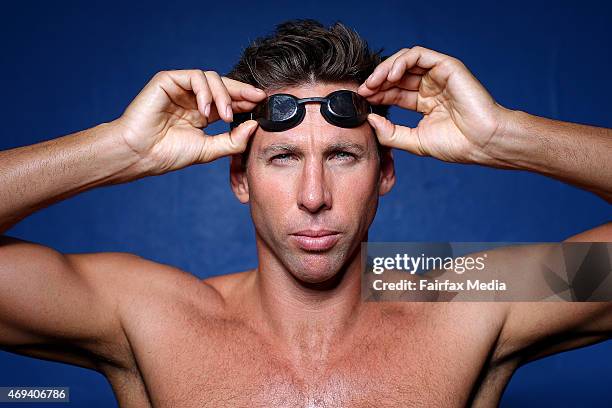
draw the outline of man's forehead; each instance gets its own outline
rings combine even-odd
[[[352,82],[335,82],[331,83],[319,82],[308,83],[280,88],[272,90],[266,90],[267,95],[282,93],[285,93],[293,95],[299,98],[316,97],[323,97],[334,91],[342,89],[346,89],[354,91],[358,90],[359,84]]]

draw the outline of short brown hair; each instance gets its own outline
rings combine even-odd
[[[240,59],[227,76],[233,79],[250,84],[265,90],[271,90],[314,82],[353,82],[362,84],[384,58],[377,52],[371,51],[366,41],[353,30],[338,22],[327,28],[315,20],[304,19],[287,21],[276,26],[276,30],[270,35],[256,39],[244,50]]]
[[[385,57],[381,56],[382,49],[375,52],[370,49],[366,41],[353,30],[338,22],[327,28],[317,21],[310,19],[297,19],[284,22],[278,25],[273,33],[267,36],[258,38],[244,50],[239,61],[226,76],[271,92],[284,87],[316,83],[353,82],[359,84],[363,83]],[[373,105],[373,111],[382,116],[387,117],[389,107],[384,105]],[[245,165],[250,146],[250,142],[243,156],[243,165]],[[380,158],[381,146],[375,136]]]

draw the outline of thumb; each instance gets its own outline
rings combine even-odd
[[[206,136],[198,160],[199,163],[205,163],[213,161],[221,157],[244,152],[250,136],[254,134],[258,126],[258,122],[254,120],[249,120],[242,123],[237,127],[227,132],[213,136]]]
[[[423,149],[418,136],[416,129],[411,128],[394,124],[389,120],[377,114],[372,113],[367,116],[368,121],[373,128],[379,141],[382,145],[407,151],[420,156],[426,156],[428,155]]]

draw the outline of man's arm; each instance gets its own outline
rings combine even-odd
[[[483,164],[506,168],[533,171],[571,184],[577,187],[591,191],[612,204],[612,129],[603,128],[566,122],[539,117],[520,111],[505,110],[505,114],[498,132],[491,139],[486,149],[490,159],[485,159]]]
[[[104,269],[103,264],[115,269],[121,264],[128,269],[135,259],[126,254],[75,255],[61,254],[51,248],[5,236],[0,236],[0,348],[17,353],[67,362],[81,366],[97,369],[98,362],[106,361],[117,366],[125,362],[127,340],[122,331],[117,311],[119,296],[114,298],[106,295],[113,292],[104,287],[106,281],[90,271]],[[36,210],[93,187],[119,181],[139,165],[139,158],[121,141],[118,127],[111,122],[87,130],[42,143],[0,152],[0,232],[4,231]]]
[[[612,302],[515,302],[508,304],[507,314],[500,337],[499,346],[495,354],[495,359],[499,362],[515,359],[521,364],[549,355],[603,341],[612,338]],[[565,242],[612,242],[612,222],[568,238]]]
[[[91,188],[124,182],[180,169],[189,165],[208,162],[220,157],[244,151],[249,136],[257,126],[255,121],[246,122],[229,133],[213,136],[206,135],[201,128],[218,119],[231,120],[232,111],[250,110],[266,94],[249,85],[219,77],[215,72],[191,71],[160,72],[147,84],[119,119],[90,129],[43,143],[0,152],[0,234],[4,233],[20,220],[37,210]],[[0,348],[18,353],[61,361],[97,369],[103,364],[126,366],[129,358],[129,345],[121,322],[129,297],[141,289],[145,270],[147,282],[181,272],[171,267],[150,262],[133,255],[117,253],[83,254],[64,254],[42,245],[0,235]]]
[[[99,186],[126,181],[146,172],[139,157],[121,140],[121,130],[116,122],[100,124],[96,127],[41,143],[0,152],[0,233],[4,233],[15,224],[35,211],[86,190]]]
[[[416,128],[398,125],[373,113],[367,119],[375,130],[381,144],[424,156],[431,156],[445,161],[533,171],[568,182],[578,187],[592,191],[612,203],[612,130],[557,121],[506,109],[498,104],[460,60],[420,46],[401,50],[384,61],[360,87],[357,91],[371,102],[392,105],[420,112],[424,115]],[[516,357],[523,361],[604,340],[612,336],[612,302],[594,303],[541,302],[537,303],[510,303],[495,358],[499,361]],[[572,241],[595,241],[612,242],[612,224],[608,223],[573,237]]]

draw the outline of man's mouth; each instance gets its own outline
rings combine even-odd
[[[338,231],[326,230],[305,230],[290,234],[291,239],[293,239],[300,248],[307,251],[325,251],[331,248],[336,244],[340,237],[340,233]]]

